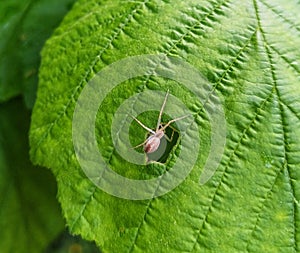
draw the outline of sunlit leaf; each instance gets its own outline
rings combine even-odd
[[[300,104],[299,51],[300,39],[299,22],[300,4],[296,1],[269,0],[251,1],[220,1],[215,0],[197,1],[92,1],[82,0],[77,3],[43,50],[37,103],[34,108],[30,135],[32,160],[38,164],[51,168],[58,181],[60,203],[71,232],[95,241],[106,252],[299,252],[300,248],[300,143]],[[138,179],[155,177],[161,169],[160,165],[137,166],[124,161],[115,150],[110,132],[114,113],[128,97],[146,90],[167,90],[182,101],[195,114],[195,121],[199,126],[201,138],[201,149],[199,153],[185,157],[186,161],[196,154],[198,159],[190,175],[176,189],[161,197],[140,201],[127,200],[114,197],[97,188],[84,174],[76,158],[72,141],[72,119],[76,102],[81,91],[97,72],[112,63],[129,56],[159,53],[177,57],[189,63],[201,72],[221,99],[226,117],[226,145],[222,159],[213,178],[204,186],[199,185],[199,178],[210,149],[210,123],[207,114],[191,93],[179,83],[155,77],[142,77],[124,82],[110,92],[99,109],[96,122],[96,133],[99,149],[110,167],[123,176]],[[135,144],[144,140],[146,132],[135,124],[131,139]],[[147,125],[154,127],[158,115],[152,112],[141,116]],[[167,166],[177,159],[175,151]]]

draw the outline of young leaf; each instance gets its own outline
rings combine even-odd
[[[28,111],[23,109],[24,105],[20,99],[9,102],[0,106],[0,176],[0,194],[1,198],[0,219],[0,233],[1,239],[0,244],[1,252],[17,252],[21,253],[25,252],[40,253],[63,229],[64,223],[61,217],[60,209],[55,198],[56,192],[56,187],[53,176],[46,170],[33,166],[29,160],[28,132],[30,116]]]
[[[224,1],[219,0],[193,1],[93,1],[81,0],[75,6],[43,49],[38,98],[34,108],[30,136],[32,160],[36,163],[51,168],[55,174],[58,182],[60,200],[66,220],[71,231],[97,243],[106,252],[298,252],[300,248],[300,168],[300,124],[299,83],[300,36],[298,15],[300,6],[297,1]],[[89,80],[107,65],[129,56],[158,53],[183,59],[203,74],[221,99],[226,118],[226,144],[224,154],[215,174],[206,185],[199,185],[199,178],[210,151],[211,124],[208,114],[193,95],[181,84],[153,76],[134,78],[120,84],[107,95],[97,114],[95,133],[99,150],[103,155],[108,166],[123,176],[136,179],[149,179],[164,173],[160,165],[137,166],[125,161],[120,157],[113,144],[111,133],[111,125],[116,110],[128,97],[146,90],[167,90],[182,101],[194,114],[195,122],[199,125],[201,140],[200,153],[187,155],[183,160],[188,161],[195,154],[198,159],[192,171],[182,184],[169,193],[157,198],[137,201],[118,198],[110,195],[96,187],[84,174],[76,158],[72,141],[72,119],[77,99]],[[145,137],[145,132],[133,125],[131,140],[138,145]],[[151,113],[143,119],[147,126],[155,126],[157,114]],[[167,159],[167,169],[176,161],[180,146]],[[130,111],[123,118],[130,117]]]

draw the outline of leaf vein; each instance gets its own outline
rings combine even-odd
[[[250,252],[250,248],[249,250],[250,244],[250,237],[252,237],[252,239],[255,232],[258,227],[258,225],[261,219],[263,213],[263,209],[266,205],[267,200],[271,197],[273,189],[276,184],[276,183],[279,178],[280,173],[283,173],[284,171],[284,167],[286,166],[282,166],[282,167],[278,172],[275,177],[274,181],[271,186],[270,190],[266,193],[264,198],[263,199],[263,200],[258,208],[259,209],[256,216],[256,220],[249,236],[249,240],[247,240],[246,251],[246,252]]]
[[[201,235],[201,231],[203,230],[204,226],[208,221],[207,219],[210,212],[211,214],[212,210],[212,207],[218,192],[225,177],[226,172],[229,167],[230,163],[233,159],[242,144],[242,142],[247,135],[248,130],[255,124],[256,120],[260,115],[260,114],[263,110],[263,109],[266,105],[268,100],[272,97],[274,91],[272,90],[268,96],[261,102],[260,106],[258,106],[256,111],[248,126],[244,129],[236,145],[232,151],[230,156],[228,160],[224,165],[224,167],[225,167],[220,180],[218,184],[215,188],[215,190],[213,194],[212,199],[209,205],[203,221],[201,226],[198,231],[198,233],[193,246],[192,251],[194,250],[199,239]]]
[[[290,168],[288,164],[289,156],[288,139],[286,126],[287,122],[285,122],[284,111],[283,104],[279,103],[281,115],[281,122],[283,135],[284,159],[284,163],[288,180],[292,195],[293,195],[293,200],[296,199],[296,195],[290,173]],[[293,215],[293,241],[295,252],[298,252],[299,248],[297,247],[299,247],[297,243],[297,229],[296,222],[297,224],[296,214],[297,206],[294,200],[293,202],[293,211],[292,209]],[[279,101],[280,101],[280,96],[279,91],[280,90],[276,89],[277,96]]]
[[[275,69],[274,64],[274,62],[272,58],[271,47],[270,47],[263,29],[260,25],[260,29],[262,36],[262,37],[264,44],[265,50],[267,54],[271,72],[271,74],[273,81],[275,92],[279,102],[280,100],[279,106],[281,118],[283,136],[284,152],[284,163],[288,164],[288,157],[287,153],[288,148],[286,132],[285,125],[286,125],[285,118],[283,113],[284,111],[283,106],[281,102],[280,95],[280,93],[277,86],[277,81]],[[297,233],[295,223],[296,225],[296,213],[295,215],[296,205],[294,201],[293,210],[293,216],[294,220],[293,225],[293,232],[294,230],[293,236],[294,236],[292,240],[293,240],[294,245],[293,246],[296,252],[298,247],[296,237]],[[288,166],[286,166],[288,175],[289,177],[290,186],[292,190],[293,197],[295,198],[295,194],[294,189],[292,183],[290,179],[290,173],[288,170]],[[254,4],[256,8],[256,13],[258,22],[260,23],[260,17],[258,12],[258,8],[256,0],[254,0]]]
[[[210,11],[211,12],[207,12],[206,15],[205,15],[198,20],[195,21],[193,25],[188,26],[186,32],[173,42],[172,46],[167,50],[168,53],[179,45],[188,35],[190,35],[193,30],[197,30],[198,26],[200,29],[199,25],[201,25],[204,20],[208,17],[212,15],[218,11],[222,6],[225,6],[225,4],[231,2],[231,0],[224,0],[215,5]]]
[[[111,38],[107,43],[105,47],[102,48],[93,61],[86,72],[80,83],[75,88],[73,93],[72,93],[70,98],[64,107],[62,111],[58,113],[56,119],[52,122],[48,124],[48,128],[42,136],[35,147],[36,151],[38,149],[41,144],[45,139],[51,131],[52,129],[57,123],[66,113],[68,109],[74,100],[75,96],[76,96],[83,86],[85,82],[87,82],[88,77],[93,71],[93,69],[103,54],[120,34],[124,29],[126,25],[128,25],[132,19],[134,14],[138,9],[143,7],[145,3],[151,1],[149,0],[145,0],[145,1],[141,3],[133,10],[132,10],[126,18],[124,23],[119,24],[118,28],[115,31]]]
[[[272,45],[267,45],[275,52],[276,52],[277,55],[285,61],[288,65],[289,66],[298,74],[300,73],[300,69],[297,68],[297,64],[293,64],[293,62],[289,61],[287,57],[286,57],[282,54],[279,52],[279,50]]]
[[[292,21],[283,16],[280,12],[281,11],[276,10],[273,6],[271,6],[263,0],[257,0],[259,1],[276,15],[285,22],[291,25],[291,27],[295,28],[299,33],[300,31],[299,25],[296,24]]]

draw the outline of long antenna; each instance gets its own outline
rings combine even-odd
[[[159,129],[159,127],[161,123],[161,119],[162,115],[167,99],[167,98],[169,94],[169,90],[168,88],[166,95],[164,99],[164,101],[161,108],[158,119],[156,129],[156,133]]]

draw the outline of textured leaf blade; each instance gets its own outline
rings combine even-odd
[[[134,2],[104,1],[100,3],[81,1],[73,9],[48,43],[43,52],[40,87],[31,125],[31,152],[34,162],[53,169],[59,184],[59,197],[66,218],[71,231],[94,241],[107,252],[293,252],[299,251],[299,143],[299,87],[298,50],[299,33],[296,19],[290,13],[300,10],[299,4],[291,1],[287,4],[282,1],[246,1],[242,3],[230,1],[204,1],[198,4],[193,1],[148,1]],[[143,78],[126,82],[114,90],[100,109],[96,125],[99,148],[113,169],[130,177],[144,178],[153,176],[158,167],[143,169],[124,163],[113,148],[110,133],[111,120],[116,109],[129,96],[146,89],[163,90],[170,88],[172,94],[180,98],[191,110],[201,111],[196,119],[201,128],[201,151],[197,164],[188,178],[173,191],[159,198],[142,201],[133,201],[118,199],[99,190],[86,178],[79,165],[73,152],[72,139],[72,117],[77,99],[82,89],[95,73],[107,65],[128,56],[147,53],[163,53],[184,59],[198,69],[212,84],[224,102],[227,124],[227,141],[223,158],[215,175],[207,185],[199,186],[198,180],[210,147],[208,118],[194,98],[180,85],[157,78]],[[148,124],[156,120],[153,113],[148,119]]]
[[[0,103],[20,94],[24,94],[26,105],[32,109],[36,96],[36,92],[38,79],[37,75],[40,62],[40,51],[46,40],[61,21],[63,17],[74,1],[75,0],[55,1],[39,1],[31,0],[25,1],[16,0],[12,1],[2,1],[0,4],[0,29],[2,36],[0,44]]]

